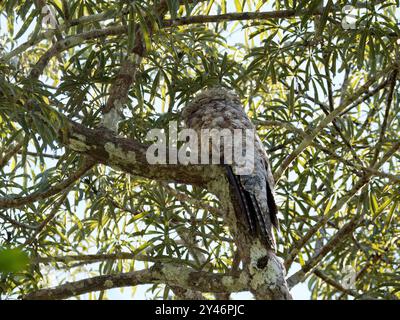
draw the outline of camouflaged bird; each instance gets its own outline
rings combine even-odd
[[[236,174],[238,164],[234,161],[229,165],[225,164],[226,172],[234,198],[234,207],[239,220],[246,223],[251,235],[258,237],[267,242],[272,249],[276,248],[272,227],[275,226],[279,231],[279,225],[277,217],[277,207],[274,195],[274,181],[269,161],[266,153],[252,123],[245,112],[237,95],[232,92],[220,87],[216,87],[204,91],[200,93],[183,109],[182,114],[186,127],[193,129],[199,134],[201,129],[216,129],[220,130],[225,129],[242,129],[240,130],[251,129],[254,133],[254,163],[252,172],[249,174]],[[223,141],[221,141],[221,150],[223,147]],[[220,154],[223,155],[222,149]]]

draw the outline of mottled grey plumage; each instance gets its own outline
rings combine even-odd
[[[255,134],[254,159],[254,169],[252,173],[247,175],[239,175],[235,174],[235,162],[231,165],[226,165],[227,176],[236,201],[235,206],[236,213],[240,221],[244,220],[248,227],[251,234],[259,236],[269,244],[271,248],[275,248],[275,242],[272,230],[272,226],[279,228],[277,217],[277,208],[274,197],[274,181],[267,155],[257,134]],[[220,87],[210,89],[206,90],[197,95],[183,110],[182,114],[186,126],[196,130],[199,134],[201,129],[251,129],[255,131],[254,126],[244,111],[238,96],[232,92]]]

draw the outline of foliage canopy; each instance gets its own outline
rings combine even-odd
[[[197,270],[226,273],[235,268],[235,245],[223,219],[218,216],[220,201],[205,188],[182,183],[147,179],[145,175],[130,175],[116,167],[92,163],[75,148],[71,148],[62,138],[70,119],[92,129],[98,128],[124,60],[133,61],[133,82],[123,103],[123,118],[117,131],[120,136],[145,142],[146,133],[153,128],[166,128],[169,120],[178,119],[181,108],[202,88],[222,84],[238,93],[270,156],[276,177],[282,229],[278,236],[279,254],[288,269],[290,287],[306,280],[313,298],[323,299],[348,298],[379,298],[392,299],[400,297],[399,259],[400,221],[400,112],[398,93],[399,30],[396,17],[398,4],[394,1],[348,1],[361,13],[352,29],[343,28],[343,8],[347,1],[243,0],[190,1],[186,0],[106,1],[71,0],[39,1],[4,0],[0,5],[0,248],[18,248],[30,255],[30,268],[17,270],[0,269],[0,297],[9,298],[76,279],[140,270],[158,262],[185,265]],[[165,298],[178,294],[174,286],[152,283],[148,296]],[[346,287],[344,280],[349,267],[356,279],[352,287]],[[89,294],[90,298],[107,297],[107,290]],[[46,4],[53,10],[49,25],[44,24],[49,12],[43,9]],[[51,22],[56,22],[56,29],[51,29]]]

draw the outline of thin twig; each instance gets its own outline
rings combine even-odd
[[[285,262],[285,266],[288,270],[292,263],[299,252],[310,239],[322,226],[326,224],[329,219],[337,212],[360,190],[369,182],[372,175],[370,172],[366,172],[363,176],[362,175],[352,189],[347,192],[342,198],[340,198],[333,208],[329,210],[329,212],[322,216],[314,226],[310,228],[306,234],[297,242],[293,246],[292,250],[287,256]],[[400,149],[400,142],[394,144],[390,151],[387,152],[380,162],[376,164],[373,168],[375,170],[379,169],[382,165]]]
[[[13,225],[21,228],[35,230],[39,228],[39,225],[29,225],[15,220],[2,213],[0,213],[0,218],[1,218],[6,221]]]
[[[300,144],[283,162],[280,167],[274,175],[275,180],[278,181],[291,164],[306,148],[312,144],[313,139],[319,135],[321,131],[339,115],[346,108],[355,101],[362,95],[366,92],[368,92],[370,86],[374,83],[381,77],[394,69],[396,65],[390,65],[385,69],[378,73],[372,77],[354,93],[346,98],[340,106],[339,106],[322,120],[318,126],[310,133],[309,137],[305,138]]]
[[[33,243],[50,221],[59,213],[59,210],[61,206],[64,202],[68,195],[69,188],[67,188],[67,189],[63,191],[63,193],[59,199],[54,205],[51,211],[43,221],[35,230],[35,231],[32,236],[31,236],[24,242],[23,246],[28,246]]]
[[[378,141],[375,147],[375,150],[373,158],[371,162],[371,166],[373,166],[376,162],[380,153],[383,144],[384,138],[388,124],[388,120],[392,103],[394,96],[394,91],[397,81],[397,77],[398,71],[397,69],[392,72],[392,74],[389,78],[390,86],[387,96],[385,112],[383,121]]]
[[[79,179],[88,171],[94,166],[95,162],[91,160],[87,160],[89,161],[85,161],[79,169],[71,174],[67,179],[60,182],[52,186],[48,189],[44,191],[38,191],[26,196],[10,198],[0,198],[0,208],[4,209],[9,208],[16,208],[37,201],[50,197],[57,194],[66,189],[73,184]]]

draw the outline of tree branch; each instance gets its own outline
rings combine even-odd
[[[12,157],[18,153],[23,146],[25,142],[24,139],[21,139],[21,141],[19,141],[7,152],[2,156],[0,154],[0,170],[5,166]]]
[[[400,175],[391,174],[374,169],[370,167],[365,167],[354,162],[343,158],[343,157],[336,154],[335,151],[323,146],[316,141],[312,141],[311,146],[315,147],[316,149],[320,150],[328,155],[332,158],[341,162],[346,165],[354,168],[357,170],[356,174],[360,176],[365,172],[368,172],[375,176],[377,176],[388,179],[395,183],[400,183]],[[256,121],[255,123],[262,126],[269,127],[273,127],[282,128],[288,131],[296,134],[302,137],[307,139],[311,139],[308,134],[303,130],[296,127],[290,123],[278,121],[270,120],[264,121]]]
[[[285,159],[276,173],[277,181],[280,178],[290,165],[306,148],[312,144],[313,139],[320,134],[321,131],[330,123],[348,106],[355,101],[362,95],[366,92],[368,92],[370,86],[374,83],[381,77],[391,71],[398,66],[393,65],[390,65],[390,66],[375,75],[371,78],[354,93],[346,98],[341,105],[340,105],[333,111],[323,119],[320,123],[309,135],[309,137],[305,138],[295,150]]]
[[[0,208],[4,209],[11,208],[15,208],[37,201],[50,197],[57,194],[66,189],[75,183],[79,179],[88,171],[93,167],[94,163],[92,160],[88,160],[83,163],[81,167],[71,174],[66,180],[62,181],[51,187],[45,191],[38,191],[26,196],[18,197],[14,197],[0,198]]]
[[[357,99],[347,108],[339,115],[342,116],[346,114],[359,105],[364,102],[368,99],[376,94],[383,89],[388,85],[390,81],[390,77],[386,77],[386,79],[385,79],[379,83],[376,87],[369,90],[363,95]],[[344,97],[344,93],[342,91],[342,97]]]
[[[394,96],[394,92],[397,81],[397,77],[398,71],[397,69],[392,72],[392,73],[389,78],[390,87],[389,88],[387,96],[385,112],[383,121],[378,141],[375,147],[375,150],[373,158],[371,162],[371,167],[375,164],[378,159],[379,154],[380,154],[384,139],[384,138],[388,124],[388,120],[392,103]]]
[[[161,25],[165,27],[170,27],[195,24],[216,23],[234,21],[257,20],[269,20],[289,18],[303,16],[310,13],[305,11],[285,10],[280,10],[276,11],[256,12],[229,13],[222,14],[216,15],[202,15],[183,17],[178,18],[174,19],[164,20]],[[316,11],[310,14],[313,15],[319,15],[322,13],[320,11]]]
[[[348,192],[341,198],[339,200],[331,210],[319,219],[315,225],[309,229],[303,238],[293,245],[293,249],[291,251],[288,255],[285,261],[285,266],[288,270],[300,250],[321,227],[326,224],[331,217],[337,212],[360,190],[369,182],[372,175],[372,172],[366,172]],[[400,147],[400,142],[396,142],[390,151],[386,153],[379,163],[374,166],[373,169],[376,170],[382,166],[387,160],[395,154]]]
[[[32,236],[31,236],[24,242],[23,246],[28,246],[34,242],[39,234],[40,234],[47,225],[56,215],[59,211],[59,209],[64,202],[67,197],[69,192],[68,187],[67,189],[63,191],[63,193],[58,200],[53,206],[52,210],[51,211],[35,230]]]
[[[202,292],[233,292],[244,291],[248,288],[246,275],[244,273],[239,276],[235,276],[201,271],[196,270],[176,264],[156,264],[150,269],[117,274],[99,276],[68,283],[55,287],[36,291],[23,296],[22,299],[29,300],[41,300],[64,299],[90,292],[130,286],[135,286],[143,284],[165,284],[191,290],[195,289]]]
[[[234,193],[230,185],[224,172],[223,171],[219,179],[212,180],[207,184],[207,189],[217,195],[221,202],[224,214],[223,218],[228,226],[237,246],[241,261],[243,262],[243,269],[247,274],[249,278],[249,288],[257,300],[290,300],[292,298],[285,280],[285,271],[284,267],[274,252],[265,242],[261,242],[258,238],[250,235],[247,228],[246,223],[242,220],[244,216],[236,215],[236,208],[234,207],[235,199]]]
[[[355,230],[360,220],[360,216],[356,216],[344,226],[330,239],[326,245],[322,247],[319,251],[304,264],[301,269],[291,276],[287,281],[290,288],[294,287],[297,283],[304,281],[309,272],[313,270],[321,261],[325,256],[335,248],[338,243],[342,241]]]
[[[321,270],[318,269],[313,271],[314,274],[321,279],[326,283],[344,294],[347,294],[353,296],[357,296],[358,294],[352,290],[344,288],[341,284],[337,282],[333,279],[331,278],[327,275]]]
[[[137,141],[121,137],[116,135],[111,131],[105,128],[95,129],[90,129],[83,126],[72,121],[67,120],[66,127],[61,130],[59,138],[61,143],[79,153],[87,155],[99,162],[130,174],[160,181],[184,183],[202,186],[217,176],[215,175],[222,170],[220,166],[216,165],[195,165],[167,164],[149,164],[147,160],[146,154],[148,146]]]
[[[23,223],[20,222],[15,220],[0,212],[0,218],[1,218],[5,221],[6,221],[11,224],[17,227],[23,228],[26,229],[36,230],[39,226],[40,225],[30,225]]]
[[[53,46],[44,53],[32,69],[29,76],[30,79],[37,79],[43,72],[45,68],[51,59],[58,54],[68,49],[81,44],[85,41],[93,39],[100,38],[113,35],[118,35],[127,32],[127,26],[114,26],[103,29],[97,29],[76,35],[70,36],[62,40],[55,42]]]
[[[97,22],[108,19],[120,17],[129,13],[129,10],[124,10],[124,9],[119,12],[113,9],[107,10],[101,13],[85,16],[80,17],[76,19],[73,19],[57,26],[57,29],[50,29],[40,33],[36,35],[31,39],[23,43],[8,53],[4,54],[0,59],[1,62],[6,62],[31,47],[38,44],[42,41],[46,39],[50,39],[58,32],[68,31],[70,27],[92,23]],[[118,34],[122,34],[127,32],[127,29],[123,26],[119,26],[115,28],[121,28],[120,32],[114,31]],[[189,0],[188,3],[192,3],[196,1],[193,0]],[[206,0],[198,0],[197,3],[203,2]],[[87,33],[82,33],[78,35],[86,34]],[[165,7],[165,1],[163,5]]]
[[[132,260],[148,262],[157,263],[173,263],[190,266],[190,267],[195,268],[197,267],[194,261],[188,260],[184,260],[168,256],[160,255],[153,257],[141,251],[137,253],[133,252],[122,252],[106,254],[91,254],[69,255],[64,256],[44,257],[40,256],[32,259],[32,263],[37,264],[62,263],[67,264],[79,262],[71,267],[78,266],[100,262],[112,260]]]

